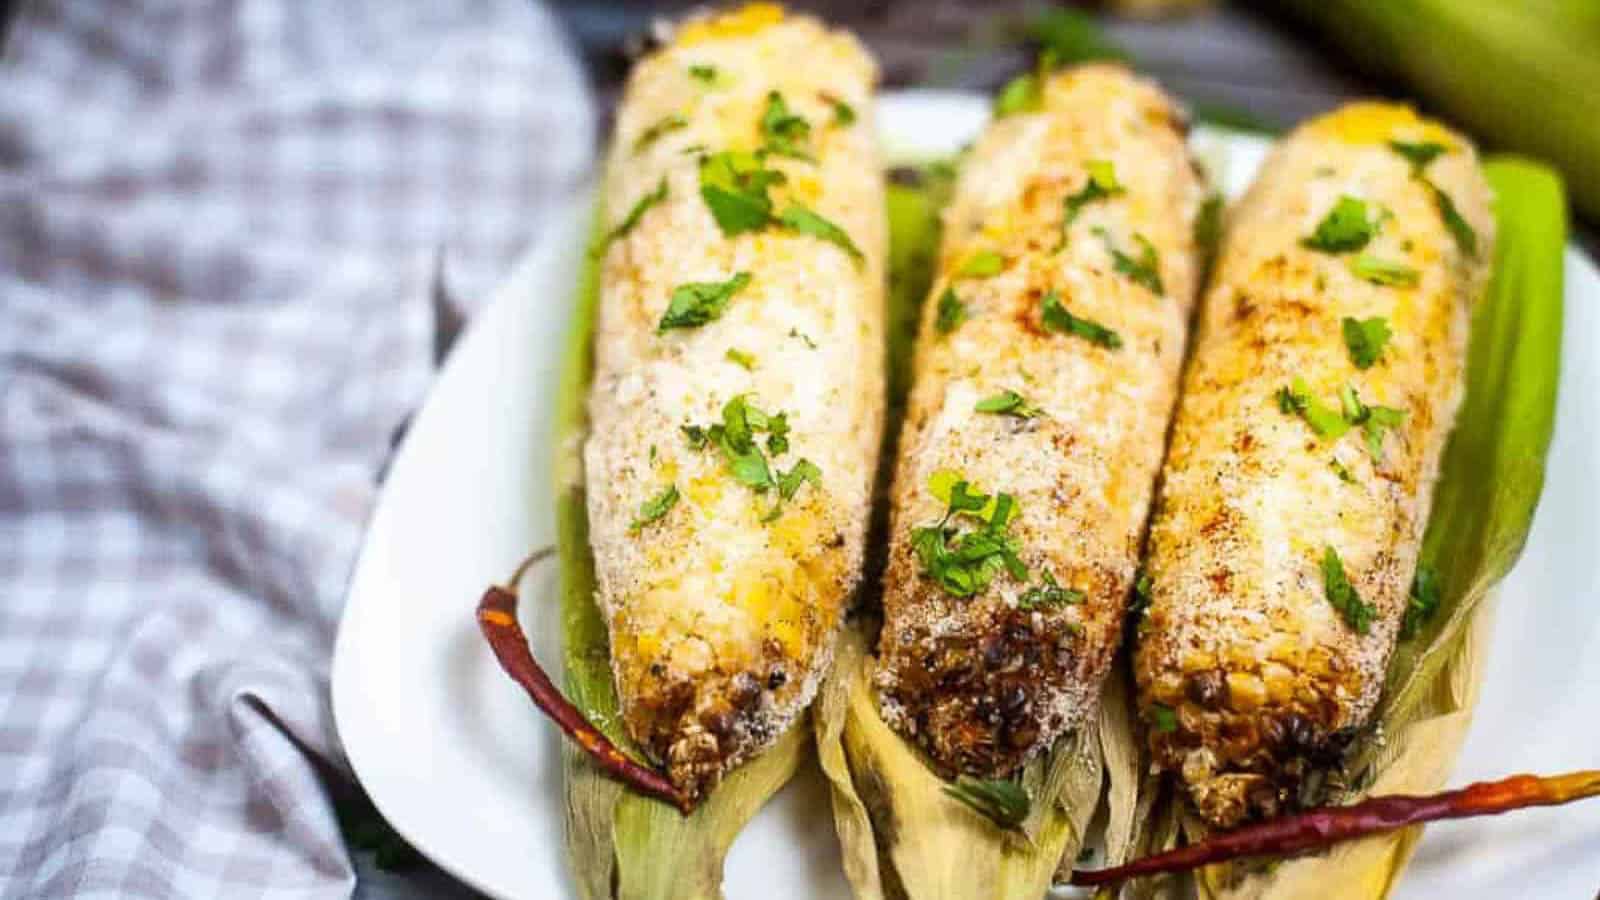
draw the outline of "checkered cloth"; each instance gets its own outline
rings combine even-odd
[[[326,684],[331,644],[350,566],[395,430],[420,398],[432,370],[437,297],[480,298],[577,185],[592,156],[592,110],[580,70],[548,13],[528,0],[35,0],[23,3],[0,62],[0,897],[330,897],[350,895],[353,870],[317,770],[341,768]]]

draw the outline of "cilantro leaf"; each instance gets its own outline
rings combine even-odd
[[[670,329],[693,328],[703,325],[720,317],[733,296],[749,284],[752,276],[747,272],[739,272],[725,282],[690,282],[674,287],[669,304],[658,325],[658,335]]]
[[[785,177],[782,172],[766,169],[762,160],[754,154],[732,151],[725,151],[704,158],[699,166],[700,190],[703,199],[724,235],[729,237],[764,228],[772,219],[772,203],[768,193],[771,186],[784,183]]]
[[[1436,613],[1441,601],[1441,588],[1438,572],[1430,565],[1421,562],[1417,568],[1409,591],[1407,606],[1399,635],[1402,640],[1415,636],[1422,626]]]
[[[800,486],[805,483],[809,483],[814,487],[820,488],[821,469],[807,459],[802,458],[796,462],[789,472],[780,474],[778,481],[779,492],[782,499],[787,500],[792,499]]]
[[[796,203],[792,203],[780,213],[779,221],[783,226],[804,234],[832,243],[844,250],[859,266],[864,260],[863,254],[853,242],[847,232],[832,222],[806,207]]]
[[[1007,530],[1016,506],[1012,496],[1003,492],[992,496],[971,490],[969,483],[955,473],[941,472],[929,487],[938,497],[944,480],[956,479],[949,487],[946,513],[937,523],[912,529],[911,546],[921,565],[921,575],[933,580],[948,594],[958,597],[970,597],[986,589],[997,574],[1003,570],[1019,581],[1026,580],[1028,571],[1018,555],[1019,549]],[[985,509],[993,509],[986,521],[982,515]],[[971,525],[976,520],[976,526],[962,530],[961,523]]]
[[[821,97],[832,106],[834,114],[833,124],[838,127],[845,128],[854,124],[857,120],[857,115],[853,107],[843,100],[830,94],[824,93]]]
[[[1157,703],[1152,703],[1146,710],[1151,729],[1159,733],[1168,733],[1175,732],[1178,727],[1178,720],[1175,711],[1170,707]]]
[[[1366,407],[1367,414],[1362,423],[1363,433],[1366,445],[1372,457],[1380,462],[1383,458],[1383,439],[1386,431],[1398,429],[1404,420],[1405,412],[1399,409],[1382,406]]]
[[[770,91],[767,96],[767,103],[760,121],[760,127],[766,149],[778,155],[814,162],[814,157],[809,154],[802,145],[810,137],[811,125],[806,119],[792,112],[779,91]]]
[[[1036,111],[1042,107],[1042,90],[1039,76],[1034,73],[1026,73],[1016,77],[1006,84],[997,96],[994,104],[993,113],[996,119],[1019,113]]]
[[[627,235],[638,223],[649,209],[667,199],[669,190],[667,178],[663,176],[655,190],[645,195],[638,200],[619,224],[610,230],[600,245],[602,249],[610,243]]]
[[[1288,387],[1281,387],[1275,396],[1281,411],[1289,415],[1299,415],[1320,438],[1336,440],[1348,431],[1351,425],[1339,411],[1329,408],[1311,395],[1309,387],[1303,378],[1297,376]]]
[[[696,64],[698,65],[690,65],[687,70],[689,75],[693,78],[705,84],[710,85],[716,83],[719,77],[719,73],[716,67],[712,65]]]
[[[1085,206],[1095,201],[1112,197],[1125,192],[1125,188],[1118,182],[1112,163],[1102,160],[1093,160],[1086,163],[1087,176],[1083,187],[1077,192],[1066,197],[1063,202],[1064,213],[1061,228],[1061,248],[1066,245],[1070,226],[1074,223]]]
[[[1412,175],[1418,175],[1437,157],[1448,152],[1449,148],[1444,144],[1430,141],[1420,142],[1406,142],[1397,140],[1388,142],[1389,148],[1404,158],[1412,165]]]
[[[1386,344],[1392,335],[1391,330],[1385,317],[1373,317],[1362,320],[1358,320],[1352,317],[1344,317],[1341,323],[1343,338],[1353,363],[1359,369],[1365,370],[1374,365],[1380,358]]]
[[[957,297],[952,288],[947,287],[940,297],[937,306],[937,311],[935,325],[937,330],[942,334],[949,334],[962,324],[968,317],[967,309],[964,303]]]
[[[1126,276],[1159,296],[1164,296],[1164,287],[1159,274],[1159,263],[1156,249],[1143,235],[1136,233],[1132,236],[1141,249],[1139,258],[1135,259],[1117,248],[1104,228],[1096,228],[1095,233],[1100,236],[1113,260],[1113,267],[1115,271]]]
[[[1329,460],[1329,465],[1342,482],[1350,484],[1356,483],[1353,475],[1345,465],[1336,458]]]
[[[976,412],[1014,416],[1018,418],[1032,418],[1041,414],[1041,410],[1029,403],[1018,392],[1009,389],[978,401],[974,408]]]
[[[724,358],[728,361],[733,363],[748,371],[753,371],[755,364],[755,357],[748,353],[731,347],[726,350]]]
[[[1348,578],[1339,555],[1330,544],[1325,550],[1321,565],[1325,595],[1330,604],[1340,613],[1348,625],[1359,634],[1367,634],[1376,615],[1376,609],[1362,600],[1359,594]]]
[[[986,278],[999,274],[1004,268],[1005,262],[1004,258],[1000,253],[990,250],[982,250],[974,253],[965,260],[955,275],[960,278]]]
[[[1475,258],[1477,254],[1477,237],[1475,231],[1459,212],[1452,199],[1447,193],[1430,181],[1425,181],[1433,195],[1435,203],[1446,226],[1459,249],[1464,255]]]
[[[1343,195],[1319,223],[1312,235],[1302,240],[1302,245],[1310,249],[1332,254],[1362,249],[1377,234],[1378,223],[1368,217],[1367,203],[1349,195]]]
[[[961,774],[955,783],[944,785],[944,793],[1003,828],[1012,829],[1017,828],[1027,819],[1031,805],[1031,800],[1025,788],[1015,781],[1001,779],[985,780]]]
[[[1122,347],[1122,340],[1118,334],[1105,326],[1088,319],[1075,316],[1066,309],[1056,292],[1052,290],[1043,297],[1041,319],[1046,330],[1077,336],[1103,347],[1114,350]]]
[[[671,114],[658,121],[645,129],[635,141],[633,151],[635,155],[645,149],[667,133],[688,127],[688,121],[684,116],[677,114]]]
[[[671,485],[640,505],[636,516],[629,527],[630,532],[637,533],[645,526],[663,518],[679,502],[680,496],[675,484]]]
[[[1350,265],[1352,272],[1362,279],[1379,285],[1399,287],[1413,287],[1419,282],[1420,274],[1417,269],[1397,262],[1383,260],[1369,253],[1363,253],[1352,260]]]
[[[1081,591],[1071,588],[1065,588],[1060,585],[1050,571],[1046,569],[1041,572],[1042,584],[1031,587],[1019,597],[1018,608],[1026,611],[1083,603],[1087,596]]]

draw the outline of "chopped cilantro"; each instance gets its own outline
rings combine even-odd
[[[796,328],[791,328],[789,332],[789,336],[800,340],[810,349],[816,350],[818,346],[816,342],[810,337]]]
[[[1355,480],[1353,475],[1345,465],[1336,458],[1329,460],[1329,465],[1342,482],[1354,484]]]
[[[1448,152],[1448,147],[1441,143],[1429,141],[1423,142],[1416,142],[1390,141],[1388,145],[1390,149],[1406,159],[1411,165],[1413,175],[1418,175],[1437,157]]]
[[[996,119],[1019,113],[1036,111],[1041,108],[1042,102],[1041,80],[1037,74],[1029,72],[1018,76],[1007,83],[996,97],[993,113]]]
[[[1357,591],[1348,579],[1339,554],[1330,544],[1325,550],[1321,565],[1325,595],[1330,604],[1340,613],[1348,625],[1359,634],[1367,634],[1376,615],[1376,609],[1362,600]]]
[[[678,490],[673,483],[639,506],[637,514],[630,526],[630,532],[637,533],[645,526],[661,519],[676,505],[680,498]]]
[[[1129,633],[1139,633],[1143,626],[1145,615],[1151,602],[1153,589],[1153,579],[1142,567],[1135,575],[1132,594],[1126,613],[1126,627]]]
[[[1362,249],[1377,234],[1378,221],[1369,219],[1367,205],[1360,199],[1344,194],[1320,222],[1311,236],[1303,239],[1301,243],[1307,248],[1333,254]]]
[[[711,65],[698,64],[696,65],[690,65],[687,70],[689,75],[695,79],[709,85],[717,82],[719,75],[717,68]]]
[[[1353,387],[1346,385],[1341,389],[1340,398],[1343,418],[1351,426],[1361,425],[1366,445],[1373,459],[1381,462],[1383,458],[1383,438],[1386,430],[1398,428],[1403,422],[1405,414],[1403,410],[1377,405],[1370,406],[1362,402]]]
[[[808,161],[815,161],[803,145],[810,135],[811,127],[807,120],[791,111],[779,91],[770,91],[767,96],[767,103],[760,122],[761,133],[768,151],[777,155]]]
[[[608,244],[627,235],[638,223],[649,209],[667,199],[669,190],[667,179],[663,176],[656,189],[639,199],[620,223],[608,232],[601,246],[602,248]]]
[[[1430,181],[1425,181],[1432,193],[1437,207],[1446,226],[1460,251],[1468,257],[1477,257],[1477,239],[1475,230],[1460,214],[1451,197],[1444,191]]]
[[[1437,611],[1441,600],[1441,588],[1438,572],[1431,566],[1426,563],[1419,563],[1408,596],[1408,602],[1399,635],[1401,639],[1408,639],[1416,635],[1419,630]]]
[[[1114,350],[1122,347],[1122,340],[1116,332],[1100,324],[1088,319],[1075,316],[1066,309],[1056,292],[1052,290],[1043,297],[1041,318],[1045,329],[1080,337],[1100,346]]]
[[[725,359],[743,368],[748,371],[753,371],[755,364],[755,358],[750,354],[735,348],[729,347],[725,354]]]
[[[1007,531],[1015,508],[1014,498],[1005,492],[991,495],[970,491],[968,482],[961,478],[948,486],[947,511],[936,524],[914,528],[911,533],[911,545],[921,564],[922,575],[935,581],[948,594],[958,597],[970,597],[986,589],[999,572],[1004,571],[1018,581],[1026,580],[1029,572],[1018,556],[1019,547]],[[937,478],[930,480],[930,488],[937,497],[942,492]],[[964,531],[958,526],[965,522],[970,526]]]
[[[1031,587],[1020,596],[1017,604],[1019,609],[1029,611],[1038,609],[1053,608],[1085,602],[1086,596],[1082,591],[1061,586],[1047,568],[1041,574],[1042,584]]]
[[[785,413],[766,413],[749,402],[746,395],[736,395],[723,406],[721,422],[710,426],[681,426],[690,446],[698,450],[714,445],[721,451],[735,480],[761,494],[775,489],[779,498],[762,518],[763,522],[771,521],[780,514],[784,502],[791,499],[801,485],[808,482],[820,487],[820,469],[808,460],[800,459],[787,473],[780,471],[775,476],[767,456],[781,456],[789,451],[789,427]],[[763,432],[767,435],[765,453],[755,436]]]
[[[703,325],[720,317],[733,296],[749,284],[752,276],[747,272],[739,272],[725,282],[690,282],[674,287],[669,304],[658,325],[658,333],[663,333],[670,329],[693,328]]]
[[[1168,733],[1176,731],[1178,727],[1178,720],[1175,711],[1170,707],[1157,703],[1153,703],[1146,709],[1151,729],[1159,733]]]
[[[986,278],[999,274],[1004,268],[1005,262],[1004,258],[1000,253],[990,250],[983,250],[974,253],[965,260],[955,275],[962,278]]]
[[[961,774],[955,783],[944,785],[944,793],[1001,827],[1011,829],[1018,828],[1027,819],[1031,805],[1031,800],[1025,788],[1017,782],[1003,779],[979,779]]]
[[[687,127],[688,121],[683,115],[671,114],[651,125],[640,134],[634,145],[633,152],[639,153],[667,133]]]
[[[1344,316],[1341,323],[1343,338],[1352,361],[1357,368],[1364,370],[1369,368],[1379,361],[1385,346],[1392,334],[1386,318],[1382,317],[1373,317],[1362,320]]]
[[[1113,267],[1115,271],[1126,276],[1159,296],[1164,296],[1164,287],[1159,274],[1159,262],[1156,249],[1143,235],[1136,233],[1132,236],[1141,249],[1140,256],[1136,259],[1117,248],[1106,230],[1102,228],[1096,228],[1095,233],[1100,236],[1113,260]]]
[[[724,151],[702,159],[699,172],[701,196],[724,235],[729,237],[763,228],[772,220],[772,203],[768,193],[771,186],[784,183],[783,173],[765,168],[764,161],[755,154],[732,151]]]
[[[796,231],[832,243],[844,250],[858,265],[864,261],[863,255],[845,230],[812,210],[797,203],[792,203],[782,211],[778,218],[779,224]]]
[[[1064,213],[1061,228],[1061,248],[1067,244],[1069,227],[1074,223],[1085,206],[1093,202],[1123,193],[1125,189],[1117,180],[1112,162],[1101,160],[1093,160],[1086,164],[1087,176],[1083,187],[1077,192],[1066,197],[1063,202]]]
[[[1420,274],[1417,269],[1397,262],[1387,261],[1368,253],[1363,253],[1351,261],[1351,270],[1360,278],[1379,285],[1399,287],[1413,287],[1419,282]]]
[[[942,334],[950,334],[968,318],[967,306],[958,298],[952,288],[947,287],[938,300],[935,327]]]
[[[1014,416],[1020,418],[1032,418],[1041,414],[1041,410],[1029,403],[1017,391],[1009,390],[982,399],[974,407],[976,412]]]
[[[832,106],[834,113],[833,125],[843,128],[853,125],[857,119],[857,114],[851,105],[838,97],[824,93],[821,97]]]
[[[1288,415],[1297,415],[1304,419],[1318,436],[1325,439],[1336,440],[1348,431],[1351,425],[1338,411],[1330,408],[1312,396],[1308,385],[1302,377],[1295,377],[1290,386],[1280,388],[1276,395],[1277,402],[1281,411]]]

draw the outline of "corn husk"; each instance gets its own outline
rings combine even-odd
[[[1275,11],[1286,11],[1324,33],[1369,69],[1404,80],[1435,106],[1497,146],[1542,157],[1560,166],[1580,210],[1592,218],[1600,215],[1600,121],[1600,4],[1587,0],[1294,0],[1271,3]]]
[[[1445,454],[1422,553],[1442,577],[1441,607],[1431,621],[1395,652],[1375,720],[1379,726],[1354,749],[1348,769],[1355,787],[1334,798],[1336,802],[1370,794],[1429,793],[1442,789],[1464,740],[1487,659],[1492,592],[1521,553],[1542,488],[1545,458],[1553,426],[1561,340],[1565,209],[1560,179],[1543,166],[1510,157],[1488,161],[1484,170],[1496,195],[1497,243],[1493,280],[1473,316],[1465,399]],[[1128,897],[1187,896],[1284,900],[1327,896],[1330,884],[1345,898],[1385,897],[1394,886],[1421,836],[1420,826],[1336,846],[1323,853],[1276,863],[1247,862],[1209,867],[1193,878],[1146,879],[1125,889]],[[1142,855],[1201,839],[1207,831],[1169,786],[1147,777],[1140,803],[1152,808],[1139,846]],[[1129,729],[1106,737],[1140,747],[1140,735]]]
[[[723,861],[735,837],[755,813],[793,776],[810,750],[809,723],[802,719],[771,748],[730,773],[691,816],[683,817],[671,806],[637,794],[603,774],[588,757],[569,742],[563,742],[566,842],[577,895],[588,900],[706,900],[722,897]],[[560,601],[565,693],[616,745],[640,757],[623,728],[611,672],[606,624],[594,601],[595,575],[589,543],[580,450],[586,427],[585,403],[592,374],[592,340],[599,289],[598,257],[591,253],[581,273],[560,384],[556,429],[557,526],[560,564]]]

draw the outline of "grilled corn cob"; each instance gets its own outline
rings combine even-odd
[[[892,533],[877,684],[883,719],[924,748],[941,770],[1006,775],[1079,721],[1093,705],[1116,646],[1177,385],[1199,265],[1192,227],[1203,199],[1179,112],[1157,88],[1115,66],[1093,66],[1058,73],[1043,80],[1036,111],[1007,116],[991,126],[966,159],[946,219],[938,273],[925,316],[893,496]]]
[[[1150,605],[1139,630],[1134,673],[1156,763],[1180,776],[1201,815],[1219,827],[1295,805],[1309,772],[1330,764],[1375,707],[1403,617],[1441,454],[1459,402],[1470,306],[1486,284],[1493,237],[1489,190],[1467,140],[1399,106],[1359,103],[1301,126],[1276,149],[1234,213],[1209,290],[1166,461],[1149,547]]]
[[[702,794],[729,768],[772,743],[808,705],[828,661],[842,608],[857,582],[882,419],[885,190],[870,117],[876,66],[854,38],[769,4],[758,4],[682,26],[672,43],[639,63],[627,85],[606,167],[603,213],[613,226],[602,263],[590,434],[583,455],[600,606],[608,622],[612,668],[628,733],[692,796]]]

